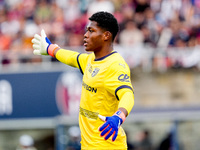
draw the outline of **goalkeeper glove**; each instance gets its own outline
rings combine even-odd
[[[33,40],[32,38],[33,47],[34,51],[32,52],[36,55],[50,55],[54,57],[54,50],[58,48],[59,48],[59,46],[55,44],[52,44],[49,39],[48,39],[44,30],[42,28],[41,32],[41,36],[37,34],[35,34]]]
[[[106,121],[99,129],[100,133],[101,132],[100,136],[104,136],[105,141],[106,140],[108,139],[113,135],[112,139],[113,143],[117,137],[118,133],[118,131],[121,125],[125,120],[126,116],[125,115],[122,111],[118,110],[113,116],[109,117],[105,117],[101,115],[98,115],[98,116],[102,121]]]

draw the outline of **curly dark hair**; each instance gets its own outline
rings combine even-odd
[[[113,42],[119,30],[119,26],[117,21],[115,17],[110,13],[102,11],[99,12],[95,13],[89,18],[90,21],[94,21],[98,23],[96,24],[103,29],[107,30],[107,31],[111,32],[112,36],[112,40]]]

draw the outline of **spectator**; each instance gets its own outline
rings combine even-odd
[[[50,4],[45,0],[43,0],[39,2],[35,12],[35,16],[37,21],[39,22],[37,23],[41,23],[48,22],[50,20],[53,13],[50,8]]]
[[[34,146],[34,142],[33,138],[29,135],[22,135],[19,140],[19,145],[16,150],[36,150],[36,148]]]
[[[172,135],[170,132],[161,142],[159,146],[158,150],[168,150],[172,149],[172,142],[171,144],[172,140]]]
[[[139,143],[137,145],[137,150],[152,150],[152,144],[150,136],[150,134],[149,130],[146,130],[142,131]]]
[[[113,1],[107,0],[94,0],[93,2],[92,0],[92,4],[91,2],[88,7],[88,10],[87,14],[88,12],[88,17],[95,13],[95,12],[102,11],[106,11],[112,13],[114,13],[115,10],[114,5],[112,2]]]
[[[44,0],[40,1],[34,0],[8,0],[0,2],[0,40],[2,41],[0,44],[0,52],[2,56],[0,61],[7,65],[16,62],[33,62],[32,53],[30,53],[30,37],[32,37],[31,33],[35,33],[44,27],[51,41],[58,44],[63,47],[72,46],[82,46],[82,32],[86,25],[88,16],[92,13],[101,10],[110,12],[114,14],[120,24],[120,32],[118,35],[115,43],[124,45],[135,46],[137,42],[142,45],[148,46],[155,48],[159,48],[177,47],[186,48],[191,47],[191,41],[199,41],[200,29],[199,23],[200,21],[200,8],[199,10],[200,2],[197,0]],[[24,58],[25,61],[21,61],[20,58]],[[131,65],[134,67],[138,65]]]
[[[131,140],[129,139],[131,138],[129,132],[125,131],[125,132],[127,136],[127,143],[128,149],[126,150],[135,150],[135,146]]]
[[[73,127],[70,127],[68,131],[70,138],[70,140],[68,141],[66,150],[81,150],[80,137],[80,131],[79,127],[75,126],[71,126]]]
[[[135,10],[137,13],[141,13],[145,12],[146,9],[150,7],[150,5],[149,0],[135,0],[135,6],[136,6]]]
[[[142,52],[140,51],[143,49],[141,49],[143,45],[144,37],[143,33],[137,27],[134,21],[133,20],[129,20],[125,25],[125,29],[122,31],[121,32],[119,36],[119,44],[124,47],[126,47],[126,50],[124,50],[125,58],[128,64],[131,68],[133,68],[137,66],[141,63]],[[132,52],[134,53],[131,53]]]
[[[129,20],[125,25],[125,29],[122,31],[121,32],[119,36],[119,41],[122,46],[132,46],[144,44],[143,43],[144,38],[142,33],[141,30],[138,29],[134,21],[133,20]]]

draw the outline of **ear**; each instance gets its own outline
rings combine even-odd
[[[108,31],[105,31],[104,34],[104,40],[106,41],[112,38],[112,34]]]

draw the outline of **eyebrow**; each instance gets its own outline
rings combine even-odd
[[[85,30],[86,28],[86,30],[92,27],[88,26],[86,26]]]
[[[87,26],[85,29],[86,31],[90,29],[95,30],[95,28],[90,26]]]

